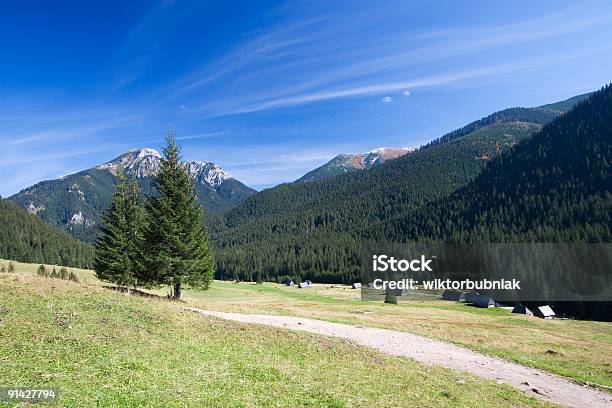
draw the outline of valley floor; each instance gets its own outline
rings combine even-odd
[[[177,303],[156,299],[132,296],[96,286],[18,273],[0,273],[0,378],[3,386],[55,387],[60,391],[57,406],[78,407],[105,406],[214,407],[369,407],[374,406],[397,407],[448,407],[485,405],[493,407],[540,406],[546,403],[504,385],[438,367],[428,367],[411,360],[392,357],[337,339],[267,327],[255,326],[203,317],[187,311],[177,313]]]
[[[601,385],[601,389],[609,392],[612,388],[612,323],[606,322],[571,320],[567,319],[546,320],[514,314],[504,309],[480,309],[457,302],[437,300],[405,300],[399,297],[399,305],[386,305],[381,301],[360,301],[360,292],[344,285],[318,285],[304,289],[269,283],[261,285],[215,281],[210,290],[206,292],[186,290],[184,294],[185,305],[210,310],[228,312],[268,314],[303,317],[362,326],[396,330],[416,334],[469,348],[478,352],[530,367],[536,368],[568,378],[580,384]]]
[[[76,270],[80,283],[34,276],[38,265],[16,263],[15,273],[0,273],[0,387],[8,385],[54,386],[62,389],[61,406],[299,406],[460,406],[475,405],[498,406],[539,406],[547,403],[504,384],[460,372],[380,353],[344,340],[263,326],[220,320],[177,309],[181,306],[201,308],[213,311],[266,314],[265,319],[292,316],[301,317],[300,322],[313,320],[325,326],[325,321],[398,330],[408,337],[416,334],[464,346],[476,351],[562,375],[579,383],[612,384],[612,323],[564,320],[546,321],[514,315],[499,309],[475,309],[455,302],[412,301],[393,306],[359,300],[359,291],[342,286],[316,285],[305,290],[268,283],[261,285],[215,281],[207,292],[185,290],[183,303],[128,295],[103,288],[91,270]],[[153,293],[165,295],[163,288]]]

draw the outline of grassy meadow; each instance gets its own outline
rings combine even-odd
[[[476,406],[485,401],[491,406],[507,407],[526,406],[544,406],[542,402],[506,386],[441,368],[424,366],[407,359],[392,357],[336,339],[212,319],[178,309],[176,303],[160,298],[148,298],[111,291],[85,279],[94,277],[87,271],[81,271],[81,283],[35,276],[37,265],[15,264],[15,273],[0,272],[0,386],[56,387],[61,395],[57,406],[83,407],[100,406],[152,406],[181,407],[186,406],[271,407],[294,406],[325,407]],[[275,312],[274,302],[282,303],[275,286],[268,285],[258,288],[215,282],[214,289],[204,294],[189,293],[188,303],[228,308],[233,299],[235,307],[256,310],[260,304],[269,304],[263,311]],[[348,293],[346,299],[317,294],[318,288],[308,293],[321,299],[321,312],[329,305],[340,305],[353,303]],[[301,302],[314,303],[289,294],[285,297],[295,302],[296,309]]]
[[[542,369],[571,379],[577,382],[602,385],[604,390],[612,386],[612,323],[563,319],[546,320],[514,314],[504,309],[481,309],[450,301],[406,301],[399,297],[399,305],[386,305],[382,302],[360,301],[360,292],[343,285],[314,285],[310,288],[304,289],[269,283],[261,285],[215,281],[210,290],[206,292],[187,290],[183,295],[185,302],[192,306],[215,310],[248,313],[266,313],[298,316],[359,325],[386,328],[410,332],[450,342],[525,365]]]

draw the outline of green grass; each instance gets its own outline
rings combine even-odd
[[[102,283],[96,276],[94,271],[90,270],[70,267],[66,267],[67,271],[75,273],[80,284],[81,283],[92,285],[101,285]],[[12,263],[17,271],[26,273],[35,274],[40,265],[41,264],[24,263],[10,260],[0,259],[0,270],[3,266],[8,271],[9,264]],[[45,264],[44,266],[49,274],[54,267],[58,273],[62,266],[58,265]]]
[[[270,283],[259,285],[244,283],[235,284],[216,281],[208,292],[185,291],[184,298],[188,304],[213,310],[291,315],[359,325],[394,329],[418,334],[450,342],[525,365],[542,369],[568,378],[580,383],[590,383],[612,387],[612,323],[559,319],[550,321],[513,314],[503,309],[484,309],[472,307],[458,302],[440,301],[405,301],[400,297],[398,306],[383,305],[382,301],[360,301],[360,292],[341,285],[317,285],[308,289],[298,289]]]
[[[57,387],[60,391],[59,406],[82,407],[101,406],[226,407],[285,407],[300,406],[317,407],[398,406],[449,407],[482,405],[483,400],[491,407],[541,406],[541,402],[509,387],[448,370],[423,366],[410,360],[387,356],[337,339],[217,320],[178,309],[176,303],[158,299],[144,298],[111,291],[100,286],[39,277],[18,268],[17,273],[0,273],[0,386]],[[225,284],[217,284],[215,289],[205,293],[220,303]],[[241,290],[237,292],[270,295],[273,291]]]

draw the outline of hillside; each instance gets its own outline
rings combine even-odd
[[[578,103],[589,97],[592,93],[586,93],[561,101],[536,107],[529,108],[517,107],[505,109],[473,122],[461,128],[448,133],[434,140],[425,146],[429,146],[450,141],[461,137],[492,125],[504,123],[519,122],[524,122],[543,125],[551,121],[560,115],[572,109]]]
[[[92,247],[71,237],[64,232],[46,224],[35,216],[27,213],[26,211],[3,199],[0,199],[0,223],[2,227],[0,235],[0,258],[12,259],[25,262],[46,263],[79,267],[91,267],[93,259],[93,251]]]
[[[526,123],[534,125],[544,125],[563,113],[567,111],[591,94],[587,93],[573,97],[563,101],[531,108],[514,107],[503,110],[471,123],[430,142],[425,147],[454,140],[488,127],[493,127],[510,123]],[[310,182],[350,172],[367,169],[380,165],[387,161],[415,151],[415,148],[387,148],[383,147],[363,154],[342,154],[338,155],[325,164],[309,172],[295,182]]]
[[[0,296],[0,376],[6,384],[34,384],[38,387],[54,388],[59,391],[58,406],[101,406],[219,407],[230,406],[261,407],[345,407],[404,406],[407,401],[422,406],[475,406],[484,398],[500,407],[521,406],[544,406],[544,402],[510,387],[474,376],[387,355],[337,339],[303,333],[223,321],[180,310],[177,304],[164,299],[132,296],[95,286],[33,276],[17,270],[14,274],[0,273],[0,292],[11,296]]]
[[[313,182],[283,185],[262,192],[248,199],[225,214],[225,225],[216,228],[214,240],[218,247],[218,277],[250,279],[259,274],[266,279],[283,279],[288,276],[327,282],[349,282],[358,278],[363,235],[368,235],[368,231],[391,219],[408,219],[412,213],[425,204],[441,199],[467,184],[493,159],[539,130],[543,123],[547,123],[585,96],[580,96],[559,104],[559,108],[515,108],[496,113],[448,134],[417,151],[366,171],[350,173]]]
[[[474,242],[576,242],[610,242],[612,221],[612,86],[607,86],[580,104],[570,112],[547,125],[538,133],[492,161],[477,178],[445,199],[428,205],[413,214],[382,223],[371,236],[399,240],[424,240]]]
[[[108,162],[83,171],[54,180],[44,181],[23,190],[8,199],[29,212],[35,214],[48,224],[61,228],[76,238],[89,242],[93,242],[103,211],[107,206],[114,191],[118,173],[122,171],[129,177],[134,177],[145,194],[153,194],[152,179],[159,168],[160,154],[152,149],[144,148],[131,150]],[[225,170],[212,162],[192,161],[186,163],[193,180],[195,189],[200,203],[208,213],[218,213],[228,209],[256,192],[234,178]]]

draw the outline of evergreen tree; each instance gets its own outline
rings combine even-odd
[[[203,224],[203,212],[197,201],[187,170],[180,162],[180,150],[176,143],[172,129],[168,134],[160,171],[153,181],[158,194],[150,198],[147,210],[148,222],[145,235],[148,275],[149,280],[162,284],[172,285],[172,297],[180,300],[182,284],[189,284],[196,287],[208,288],[214,274],[214,260],[209,247],[207,233]]]
[[[131,179],[127,187],[126,207],[127,241],[127,249],[129,256],[129,266],[134,279],[133,284],[135,288],[138,283],[146,285],[150,283],[146,271],[146,267],[144,245],[144,234],[146,218],[144,205],[139,187],[135,179]]]
[[[39,276],[46,277],[48,276],[48,274],[44,265],[40,265],[38,269],[37,268],[37,273]]]
[[[120,175],[116,193],[113,196],[111,203],[103,218],[103,225],[96,244],[96,254],[94,262],[94,267],[99,278],[119,285],[135,287],[140,278],[145,276],[143,266],[142,250],[143,212],[139,197],[139,191],[134,181],[126,184],[124,177]]]
[[[387,290],[385,296],[385,298],[384,303],[389,304],[398,304],[397,298],[395,294],[392,290]]]

